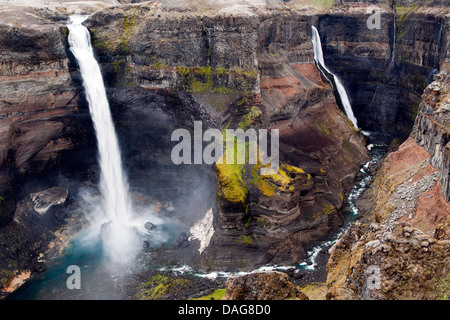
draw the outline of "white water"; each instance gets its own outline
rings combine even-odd
[[[392,8],[393,12],[393,41],[391,57],[389,65],[391,65],[395,60],[396,42],[396,34],[397,30],[396,25],[397,16],[396,9],[396,4],[394,0],[393,2]]]
[[[136,235],[131,231],[132,221],[132,208],[129,196],[129,188],[123,171],[120,151],[101,72],[93,53],[88,29],[81,24],[87,16],[72,16],[68,25],[70,50],[74,55],[78,63],[83,80],[83,84],[96,134],[99,153],[98,159],[101,171],[100,184],[100,189],[102,197],[100,208],[102,216],[100,220],[104,227],[101,235],[106,252],[120,261],[125,259],[135,245]]]
[[[316,28],[312,25],[312,33],[311,37],[315,61],[325,70],[334,77],[336,88],[340,97],[346,114],[356,128],[358,128],[357,121],[356,117],[355,117],[346,91],[339,78],[330,71],[325,65],[324,60],[321,42],[319,34]]]

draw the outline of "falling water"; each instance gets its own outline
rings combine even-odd
[[[311,36],[313,48],[314,55],[314,59],[318,65],[328,73],[333,76],[335,84],[346,114],[356,128],[358,128],[357,124],[357,120],[354,115],[349,99],[344,87],[341,82],[340,79],[329,70],[326,67],[324,60],[321,42],[319,34],[316,28],[312,25],[312,36]]]
[[[396,41],[397,41],[396,36],[397,31],[396,20],[397,20],[396,5],[395,0],[393,2],[392,11],[393,9],[393,40],[391,57],[390,61],[389,66],[395,61]]]
[[[103,212],[103,222],[110,222],[106,232],[111,236],[106,235],[108,249],[120,253],[120,247],[125,248],[131,240],[128,229],[131,224],[131,218],[132,209],[128,194],[129,188],[123,171],[119,146],[112,119],[101,72],[93,53],[88,29],[81,24],[86,18],[85,16],[72,16],[68,25],[70,50],[74,55],[78,63],[83,80],[83,84],[96,134],[99,152],[99,163],[101,171],[100,188],[102,199],[101,211]],[[127,249],[123,249],[121,253],[126,253]]]

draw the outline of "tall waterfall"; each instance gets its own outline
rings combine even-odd
[[[330,71],[325,65],[324,60],[321,42],[319,34],[316,28],[313,26],[311,27],[312,33],[311,37],[314,55],[314,58],[317,64],[319,64],[322,69],[333,76],[337,91],[339,95],[344,108],[346,114],[356,128],[358,128],[357,121],[355,117],[347,94],[344,87],[341,82],[339,78]]]
[[[129,189],[125,174],[123,171],[120,150],[101,73],[99,66],[94,56],[88,29],[81,24],[87,17],[81,16],[72,16],[68,25],[69,35],[68,39],[71,51],[77,60],[82,77],[90,112],[94,126],[98,145],[99,154],[98,158],[101,171],[100,184],[100,189],[102,197],[101,211],[104,213],[103,222],[110,222],[106,236],[108,249],[116,252],[123,248],[123,253],[127,252],[126,244],[133,240],[128,230],[131,225],[132,206],[129,197]]]
[[[396,37],[397,29],[396,23],[397,19],[396,4],[395,0],[393,0],[392,8],[393,12],[393,40],[391,57],[390,61],[389,66],[395,61],[396,41],[397,41]]]

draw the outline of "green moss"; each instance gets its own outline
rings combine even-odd
[[[318,130],[322,133],[326,135],[330,135],[330,131],[327,126],[326,122],[322,119],[317,120],[319,121],[314,121],[313,123]]]
[[[447,278],[443,278],[443,280],[441,280],[441,283],[439,289],[438,288],[440,295],[438,296],[438,300],[449,300],[450,292],[450,276],[447,276]]]
[[[158,70],[161,70],[169,67],[169,66],[163,63],[157,59],[149,65],[151,66],[151,67]]]
[[[6,269],[1,269],[0,272],[0,288],[2,287],[6,287],[15,276],[15,275],[14,271]]]
[[[179,77],[179,89],[189,92],[231,94],[242,94],[251,93],[253,87],[256,81],[258,74],[256,70],[227,69],[221,68],[214,69],[210,67],[193,67],[177,66],[176,71]],[[236,84],[232,87],[229,87],[223,84],[223,82],[227,83],[230,76],[234,79],[233,83]]]
[[[230,202],[235,203],[240,203],[245,204],[247,197],[248,191],[245,186],[244,181],[242,177],[242,172],[243,164],[228,164],[224,163],[222,164],[216,164],[219,187],[221,191],[224,198]]]
[[[333,0],[310,0],[310,5],[318,7],[322,9],[330,9],[333,5],[335,1]]]
[[[218,289],[216,290],[211,294],[198,298],[190,299],[193,300],[221,300],[225,294],[226,289],[224,288],[222,289]]]
[[[252,236],[250,235],[242,235],[238,238],[237,242],[242,245],[253,245],[254,242]]]
[[[396,11],[397,15],[396,24],[396,43],[397,43],[401,42],[408,28],[409,19],[411,14],[418,7],[412,3],[408,6],[405,6],[401,4],[396,3]]]
[[[262,116],[262,111],[257,106],[253,106],[247,114],[243,116],[238,126],[242,129],[246,129],[248,127],[253,123],[259,118]]]
[[[350,156],[352,157],[356,157],[358,156],[358,152],[352,143],[350,143],[348,139],[344,138],[342,143],[342,147],[345,152]]]
[[[143,284],[139,287],[138,292],[133,298],[140,300],[153,300],[162,298],[168,291],[173,290],[180,290],[184,286],[189,283],[189,280],[180,278],[170,278],[164,275],[157,274]]]
[[[234,141],[233,164],[226,164],[226,153],[227,155],[226,149],[227,141],[224,141],[224,151],[220,163],[216,163],[216,171],[218,179],[218,185],[220,192],[219,196],[223,196],[226,200],[232,203],[240,203],[244,205],[246,204],[247,197],[248,191],[246,185],[243,178],[244,168],[244,164],[237,164],[237,139],[233,136]],[[228,135],[223,135],[228,139],[229,139]],[[249,152],[246,152],[247,157]],[[222,131],[225,132],[226,128]]]
[[[279,191],[285,192],[287,191],[294,192],[296,187],[297,181],[304,185],[310,184],[312,176],[300,168],[293,166],[283,164],[278,168],[278,172],[272,175],[260,176],[258,171],[264,166],[259,163],[253,166],[252,171],[252,184],[256,186],[261,192],[263,194],[268,197],[273,196]]]
[[[265,219],[260,217],[256,217],[255,219],[257,224],[259,225],[257,226],[263,227],[270,224],[271,223],[265,220]]]
[[[132,16],[124,16],[123,19],[123,33],[127,35],[130,35],[133,31],[134,26],[135,28],[135,17],[134,15]]]

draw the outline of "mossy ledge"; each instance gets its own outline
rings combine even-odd
[[[178,80],[177,89],[188,92],[209,93],[234,94],[249,94],[255,92],[257,87],[259,74],[257,70],[253,69],[245,70],[237,68],[225,69],[227,68],[195,67],[176,66],[176,71]]]

